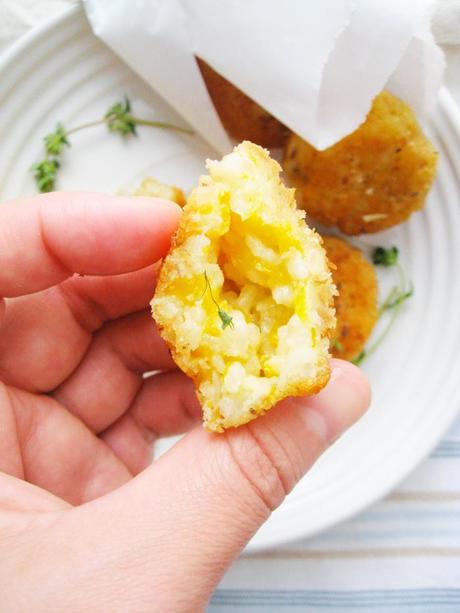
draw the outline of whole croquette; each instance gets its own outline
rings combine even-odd
[[[336,312],[336,326],[331,344],[331,353],[335,357],[351,360],[361,353],[378,319],[378,285],[374,267],[365,257],[361,251],[342,239],[331,236],[323,236],[323,242],[328,258],[333,265],[332,270],[333,279],[338,291],[334,299]]]
[[[245,423],[264,413],[284,397],[316,393],[327,383],[330,374],[329,357],[329,340],[335,325],[333,298],[336,291],[320,236],[305,224],[305,213],[296,209],[293,190],[285,187],[279,177],[281,168],[263,148],[244,141],[220,161],[207,161],[209,176],[204,176],[188,198],[172,247],[162,266],[152,306],[153,316],[179,367],[194,380],[203,409],[205,426],[210,430],[219,432]]]
[[[366,120],[356,131],[326,150],[318,151],[295,134],[290,135],[285,148],[283,166],[290,183],[297,188],[296,195],[298,204],[313,217],[328,226],[337,226],[344,233],[353,235],[380,231],[400,223],[422,207],[435,175],[438,155],[430,141],[423,133],[410,107],[389,92],[383,92],[375,98]]]
[[[267,148],[283,147],[289,132],[284,125],[235,86],[215,71],[201,59],[197,58],[198,65],[216,110],[227,132],[238,141],[248,140]]]

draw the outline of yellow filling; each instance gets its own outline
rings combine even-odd
[[[296,210],[293,190],[287,189],[279,180],[279,166],[261,147],[245,142],[219,162],[208,162],[209,176],[203,177],[187,202],[174,247],[164,263],[156,294],[152,302],[153,314],[180,367],[195,380],[203,407],[207,428],[217,431],[244,423],[267,410],[282,397],[317,391],[325,384],[329,376],[328,357],[329,334],[335,323],[332,301],[335,291],[320,237],[304,223],[304,213]]]

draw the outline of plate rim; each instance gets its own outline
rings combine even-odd
[[[26,49],[34,40],[65,21],[75,18],[79,13],[84,14],[83,7],[79,3],[61,10],[58,14],[51,17],[33,27],[29,30],[25,32],[17,39],[7,46],[0,54],[0,71],[4,70],[10,62],[14,61],[17,55]]]

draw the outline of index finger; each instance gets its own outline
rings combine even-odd
[[[11,297],[32,293],[59,283],[75,273],[94,275],[115,275],[133,271],[148,266],[165,255],[169,247],[171,236],[177,226],[181,211],[177,205],[165,200],[137,197],[116,197],[102,194],[81,192],[54,192],[22,200],[10,202],[0,206],[0,296]]]

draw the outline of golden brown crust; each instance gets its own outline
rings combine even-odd
[[[135,196],[142,196],[162,198],[173,201],[182,207],[185,205],[186,199],[183,190],[174,185],[169,185],[161,182],[152,177],[145,177],[137,188],[131,194]]]
[[[356,131],[328,149],[320,152],[293,133],[289,138],[284,152],[283,167],[291,184],[297,188],[297,202],[307,213],[327,226],[338,226],[342,232],[352,235],[377,232],[403,222],[415,211],[422,207],[435,175],[438,156],[431,143],[421,130],[411,109],[403,102],[388,92],[382,92],[375,99],[366,120]]]
[[[278,394],[274,394],[263,402],[253,405],[251,409],[251,415],[246,417],[242,422],[230,425],[226,425],[220,416],[216,413],[211,419],[204,416],[203,426],[209,431],[221,433],[230,428],[236,428],[257,418],[265,414],[276,404],[287,397],[298,397],[312,395],[319,393],[326,385],[329,381],[331,372],[329,362],[325,362],[323,371],[319,372],[315,380],[308,380],[286,388]],[[201,404],[206,403],[206,397],[200,391],[198,386],[201,380],[191,377],[197,387],[197,396]]]
[[[289,131],[284,125],[235,86],[211,68],[206,62],[197,58],[198,65],[216,110],[227,132],[238,141],[248,140],[268,148],[282,147],[286,141]]]
[[[332,275],[339,293],[335,298],[335,303],[337,324],[333,335],[335,342],[332,343],[331,350],[333,356],[340,358],[351,360],[361,353],[378,319],[378,288],[377,279],[374,268],[359,249],[355,248],[344,240],[333,236],[323,236],[324,245],[329,259],[335,266],[332,270]]]

